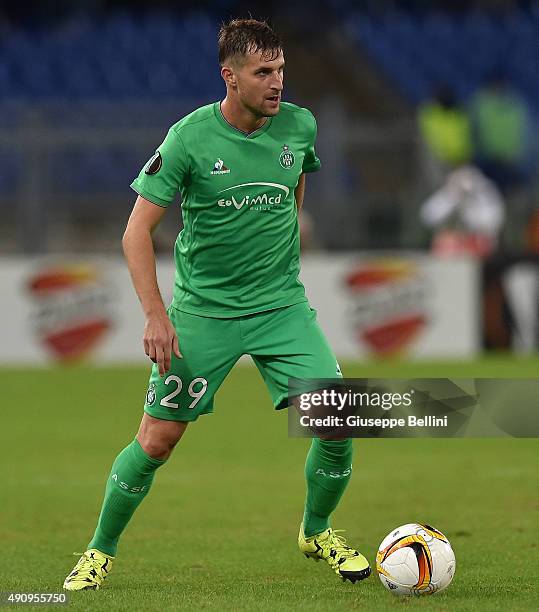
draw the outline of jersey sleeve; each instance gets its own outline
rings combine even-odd
[[[309,111],[309,115],[311,120],[311,133],[308,146],[304,157],[302,169],[303,173],[315,172],[320,168],[321,164],[320,160],[317,156],[315,150],[315,144],[317,133],[317,125],[314,117]]]
[[[130,186],[133,190],[151,202],[160,206],[167,207],[172,203],[176,195],[186,182],[189,171],[189,165],[185,147],[178,133],[172,127],[168,132],[163,142],[158,148],[154,154],[141,170],[138,176]]]

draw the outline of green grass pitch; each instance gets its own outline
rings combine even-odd
[[[317,564],[299,554],[295,543],[304,499],[303,466],[309,440],[288,438],[286,412],[274,413],[264,386],[255,368],[237,366],[218,393],[214,415],[203,417],[189,428],[167,465],[158,472],[153,488],[125,532],[114,568],[102,590],[72,594],[69,608],[96,611],[147,610],[316,611],[383,610],[531,610],[537,606],[538,530],[539,520],[538,439],[461,439],[355,440],[354,477],[333,519],[333,527],[346,529],[349,541],[360,548],[373,564],[379,542],[393,528],[405,522],[429,522],[444,532],[451,540],[458,561],[455,579],[446,591],[429,598],[397,600],[383,588],[376,574],[361,584],[341,583],[324,563]],[[83,551],[92,534],[111,462],[136,431],[147,383],[147,369],[136,367],[100,368],[80,367],[64,369],[0,370],[3,401],[0,525],[0,591],[59,592],[64,578],[77,560],[71,553]],[[342,364],[345,376],[414,377],[537,377],[539,360],[496,357],[469,363],[392,363]]]

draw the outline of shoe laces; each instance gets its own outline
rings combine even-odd
[[[80,579],[89,578],[95,580],[99,577],[102,581],[104,577],[103,565],[100,559],[91,556],[92,553],[85,552],[83,553],[72,553],[75,555],[82,555],[74,570],[77,571],[76,579]]]
[[[337,554],[341,558],[348,558],[352,557],[357,556],[357,552],[346,544],[346,538],[341,535],[336,535],[345,531],[346,530],[331,530],[326,541],[324,548],[329,548],[331,553],[331,550],[335,550]]]

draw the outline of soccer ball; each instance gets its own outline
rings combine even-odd
[[[447,538],[438,530],[426,524],[409,523],[401,526],[389,533],[381,543],[376,558],[376,566],[382,584],[395,595],[404,596],[432,594],[445,588],[449,585],[454,575],[456,564],[455,555]]]

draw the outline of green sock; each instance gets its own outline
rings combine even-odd
[[[112,556],[116,555],[118,540],[134,512],[148,492],[152,483],[156,469],[166,462],[152,458],[145,453],[138,441],[134,439],[127,447],[122,450],[115,460],[106,486],[105,495],[95,534],[87,547],[97,549],[104,553]]]
[[[328,529],[330,515],[335,509],[350,479],[352,468],[352,457],[353,451],[351,439],[337,440],[324,440],[314,437],[307,458],[305,468],[305,475],[307,483],[307,494],[303,521],[305,537],[309,537]]]

